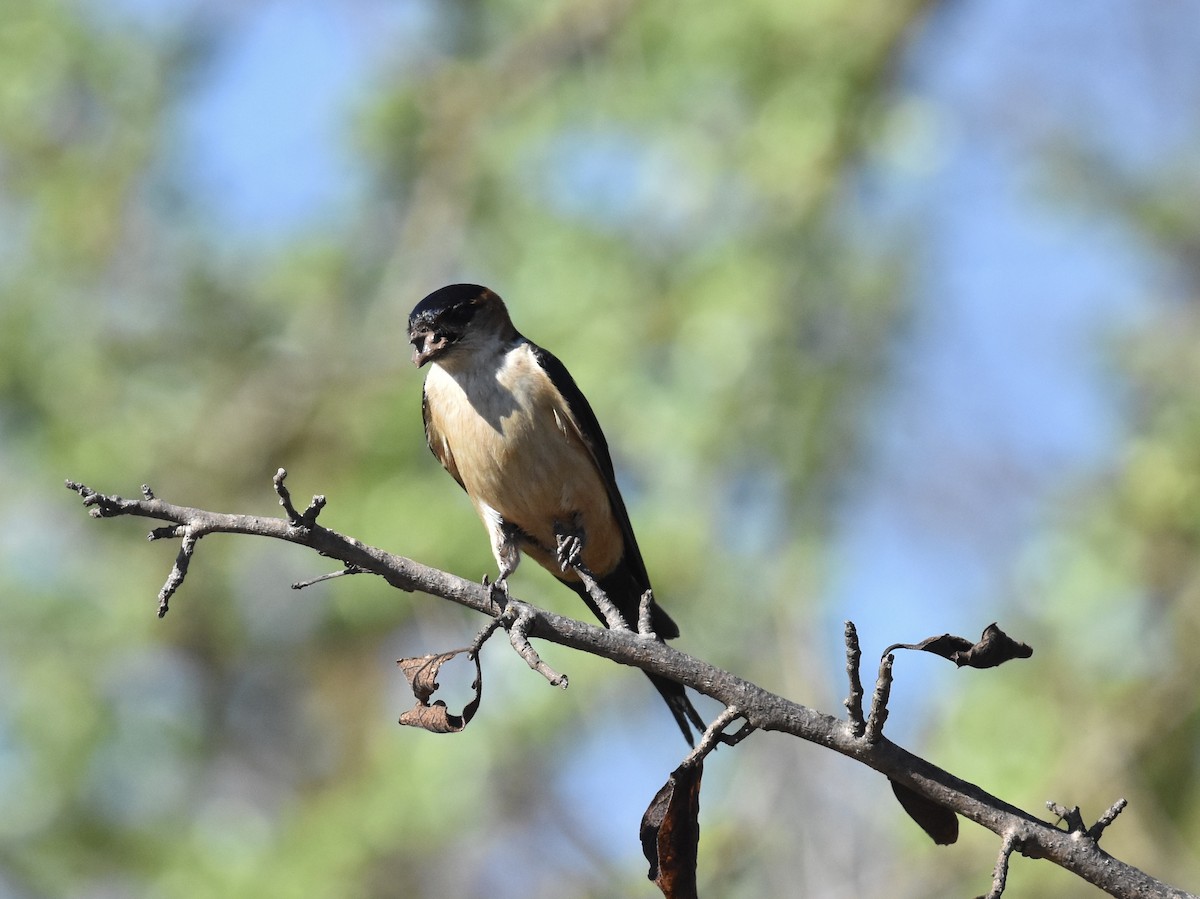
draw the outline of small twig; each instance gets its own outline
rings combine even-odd
[[[145,500],[154,500],[156,497],[151,487],[147,484],[143,484],[141,487],[141,492]]]
[[[654,640],[658,637],[652,628],[652,610],[654,606],[654,599],[652,590],[648,589],[640,596],[638,619],[638,634],[644,638]]]
[[[181,537],[185,536],[188,528],[184,525],[173,525],[152,529],[148,535],[148,540],[152,542],[157,540]]]
[[[158,618],[164,617],[169,610],[169,599],[183,582],[186,574],[199,537],[191,533],[190,529],[185,529],[180,550],[169,574],[163,586],[158,595]]]
[[[287,469],[280,467],[273,478],[273,484],[276,492],[279,497],[279,503],[283,508],[288,519],[293,525],[304,527],[303,518],[292,503],[290,493],[284,483],[287,476]]]
[[[533,611],[523,603],[509,602],[506,613],[510,623],[506,624],[512,646],[531,668],[547,679],[552,686],[567,688],[568,680],[566,676],[558,673],[543,662],[528,639],[528,628],[535,616]]]
[[[681,763],[681,767],[692,767],[700,762],[720,744],[735,745],[728,742],[723,732],[725,727],[741,716],[742,712],[735,706],[730,705],[725,708],[706,728],[698,744]],[[743,727],[735,734],[727,738],[739,741],[745,737],[747,728]]]
[[[1053,801],[1048,801],[1046,805],[1047,809],[1067,825],[1068,833],[1084,835],[1098,844],[1100,838],[1107,827],[1111,825],[1127,805],[1127,800],[1120,798],[1102,814],[1095,824],[1089,828],[1085,825],[1079,806],[1068,808]]]
[[[321,511],[327,503],[327,498],[323,495],[314,495],[310,504],[306,510],[301,515],[302,525],[306,528],[310,529],[316,524],[316,520]]]
[[[1000,899],[1005,889],[1010,860],[1013,853],[1019,847],[1020,841],[1015,831],[1009,831],[1004,836],[994,869],[991,890],[983,899]]]
[[[1085,833],[1087,829],[1083,821],[1079,806],[1068,808],[1053,801],[1047,801],[1046,808],[1061,821],[1067,825],[1067,833]]]
[[[581,564],[575,564],[571,567],[579,576],[583,582],[587,591],[603,617],[608,628],[615,630],[629,630],[629,626],[619,611],[588,569]]]
[[[502,619],[498,617],[489,621],[478,633],[468,649],[468,656],[473,659],[477,657],[479,652],[484,644],[503,623]]]
[[[881,661],[879,672],[874,691],[869,715],[865,726],[864,737],[868,743],[875,743],[881,738],[884,724],[888,718],[887,704],[890,694],[892,679],[892,669],[894,661],[894,655],[888,653]]]
[[[720,740],[724,745],[735,746],[759,728],[757,726],[746,720],[738,730],[731,734],[722,734]]]
[[[856,737],[862,737],[866,726],[863,710],[863,699],[864,693],[860,674],[861,650],[856,628],[853,622],[848,620],[845,624],[846,669],[849,681],[850,692],[843,705],[847,709],[851,732]]]
[[[111,496],[100,494],[85,485],[68,479],[65,483],[67,488],[79,494],[83,501],[83,505],[89,509],[89,516],[95,518],[115,517],[128,513],[130,502],[125,500],[118,496]]]
[[[344,563],[344,569],[325,574],[306,581],[291,583],[291,588],[295,590],[300,590],[318,583],[339,577],[358,574],[365,573],[365,569],[351,563]]]
[[[1102,815],[1092,827],[1088,829],[1087,834],[1097,845],[1106,828],[1111,825],[1128,804],[1126,799],[1120,798]]]
[[[288,519],[294,526],[306,529],[310,529],[315,526],[317,518],[327,502],[326,497],[322,495],[315,495],[310,504],[303,513],[297,512],[291,500],[290,493],[284,483],[287,476],[287,470],[281,467],[277,471],[273,478],[273,482],[276,493]]]

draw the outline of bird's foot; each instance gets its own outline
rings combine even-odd
[[[629,630],[629,625],[583,561],[582,554],[585,543],[583,534],[578,530],[570,531],[563,522],[555,522],[556,551],[557,560],[563,572],[573,571],[582,581],[588,594],[603,618],[608,629]],[[578,529],[579,523],[575,522],[574,526]]]
[[[581,565],[583,545],[583,539],[579,534],[556,533],[556,548],[557,560],[562,571],[566,572]]]
[[[484,575],[482,581],[483,586],[489,589],[489,598],[491,602],[502,608],[506,607],[510,598],[510,594],[508,582],[508,574],[511,573],[502,571],[495,582],[491,582],[488,575]]]

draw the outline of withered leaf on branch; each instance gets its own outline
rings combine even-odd
[[[884,657],[898,649],[920,650],[933,653],[952,661],[959,667],[971,667],[981,669],[994,667],[1015,658],[1029,658],[1034,652],[1027,644],[1014,640],[1002,631],[995,622],[985,628],[978,642],[973,643],[967,638],[949,634],[930,637],[916,644],[893,644],[882,653]]]
[[[959,829],[958,817],[953,811],[937,804],[906,787],[889,778],[894,794],[904,809],[913,820],[917,822],[930,838],[938,845],[949,845],[955,843],[958,837]]]
[[[436,678],[442,665],[459,654],[470,650],[461,649],[448,652],[398,660],[398,664],[409,683],[418,704],[400,716],[399,724],[418,727],[434,733],[456,733],[463,730],[477,711],[480,703],[482,690],[482,676],[481,665],[477,653],[472,656],[476,669],[476,676],[471,688],[475,691],[474,697],[464,709],[461,715],[451,714],[444,701],[438,700],[430,704],[429,700],[439,687]]]
[[[644,853],[650,864],[648,878],[656,884],[667,899],[697,899],[696,871],[699,839],[699,796],[702,773],[702,761],[690,766],[681,766],[672,772],[668,780],[655,796],[644,815],[641,824],[641,839]]]

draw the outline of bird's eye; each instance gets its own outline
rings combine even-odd
[[[466,326],[474,316],[476,310],[474,306],[470,304],[463,304],[450,308],[445,314],[444,319],[447,324],[461,328]]]

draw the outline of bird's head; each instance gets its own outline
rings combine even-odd
[[[473,284],[454,284],[438,289],[423,299],[410,313],[408,337],[413,349],[412,361],[418,368],[431,361],[444,361],[493,341],[510,338],[515,332],[505,306],[500,297],[486,287]]]

